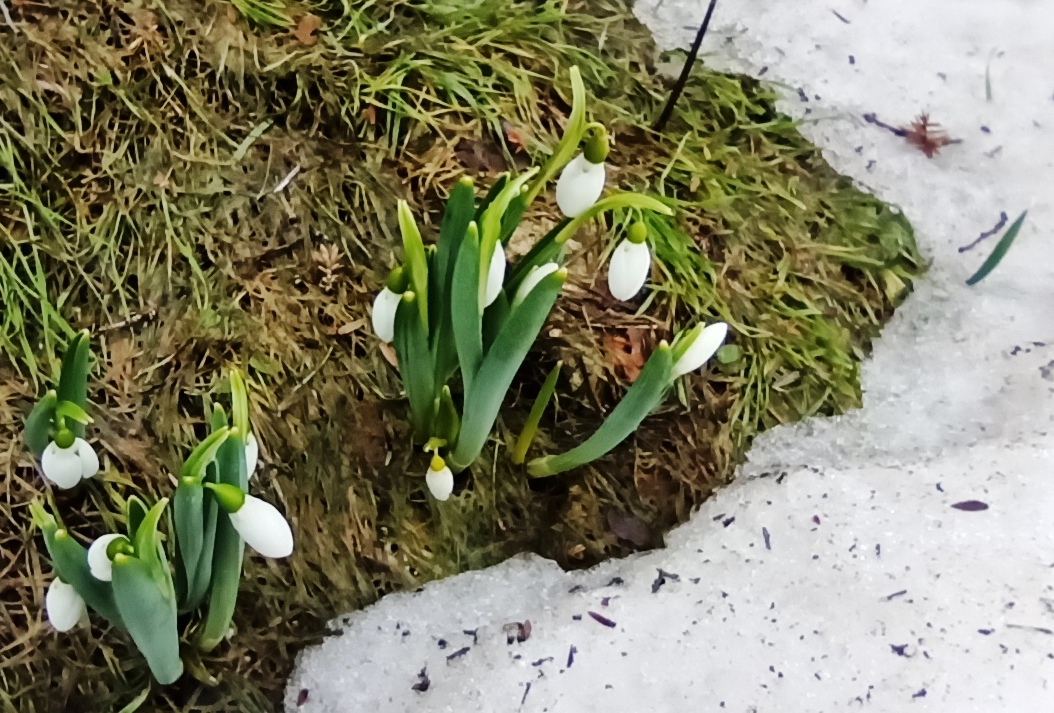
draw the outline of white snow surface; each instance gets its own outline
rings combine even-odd
[[[574,574],[532,555],[432,584],[417,593],[395,595],[333,624],[344,632],[303,653],[287,689],[286,710],[311,713],[355,711],[790,712],[851,710],[1046,713],[1054,708],[1054,208],[1054,3],[1047,0],[721,0],[704,47],[708,64],[785,84],[783,110],[806,121],[802,128],[836,169],[905,211],[933,268],[885,330],[863,372],[865,406],[855,413],[776,429],[759,439],[739,477],[668,537],[667,547]],[[636,11],[665,47],[687,46],[705,9],[705,0],[640,0]],[[868,111],[897,126],[924,110],[962,141],[930,160],[892,134],[862,120]],[[972,288],[964,284],[999,238],[960,253],[1006,211],[1010,222],[1027,208],[1029,216],[1010,253],[990,276]],[[507,644],[505,624],[530,620],[530,639]],[[973,499],[989,507],[975,512],[950,507]]]

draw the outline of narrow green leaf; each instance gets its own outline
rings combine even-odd
[[[210,424],[211,432],[214,433],[220,431],[229,426],[229,420],[222,406],[217,404],[213,409],[210,419]]]
[[[484,355],[488,351],[502,328],[508,319],[511,309],[509,292],[503,290],[489,307],[484,311],[483,320],[483,343]]]
[[[492,185],[488,192],[477,208],[474,219],[478,224],[483,214],[498,195],[500,195],[508,182],[510,177],[508,173],[504,173],[499,175],[497,179]]]
[[[436,408],[437,414],[436,419],[435,436],[449,444],[456,442],[460,429],[460,418],[452,399],[449,387],[444,386],[437,400]]]
[[[409,291],[404,293],[396,312],[394,344],[404,387],[408,398],[415,438],[422,442],[429,437],[435,414],[434,405],[438,394],[434,383],[435,369],[428,343],[428,336],[417,312],[418,295]]]
[[[159,565],[159,553],[161,549],[161,537],[158,530],[161,518],[169,502],[169,498],[161,498],[145,515],[135,533],[135,537],[131,540],[136,553],[136,558],[144,562],[151,570],[155,570]],[[160,558],[164,559],[162,551]],[[167,572],[167,562],[164,568]]]
[[[38,499],[30,504],[34,523],[39,527],[43,535],[55,574],[63,581],[71,585],[85,601],[88,607],[103,617],[115,627],[123,629],[124,625],[115,603],[111,583],[97,580],[91,575],[87,560],[87,549],[80,545],[46,508]]]
[[[186,590],[185,596],[181,601],[181,610],[190,611],[197,609],[201,604],[207,594],[211,583],[218,512],[219,508],[214,498],[206,494],[203,504],[203,533],[201,554],[198,558],[196,571],[193,580],[193,587]],[[210,464],[206,474],[205,482],[216,482],[215,478],[216,464]]]
[[[977,271],[965,282],[969,286],[973,286],[985,278],[1002,260],[1011,246],[1020,230],[1027,216],[1027,209],[1015,221],[1001,238],[989,256]]]
[[[142,559],[121,554],[115,556],[113,564],[113,592],[118,609],[130,635],[147,662],[155,679],[163,685],[172,684],[182,675],[183,667],[179,654],[179,644],[176,603],[163,555],[154,544],[151,560],[158,564],[154,567]]]
[[[125,505],[126,523],[126,527],[128,538],[134,540],[135,535],[150,509],[138,495],[132,494],[127,500]]]
[[[207,614],[197,636],[196,646],[200,651],[207,652],[213,650],[227,635],[235,608],[242,575],[244,543],[232,524],[226,512],[219,511],[217,515],[215,543]],[[247,491],[248,479],[245,458],[245,448],[232,439],[224,443],[216,457],[216,482],[235,486]]]
[[[231,392],[231,418],[233,425],[243,440],[247,438],[250,430],[249,419],[249,407],[247,387],[241,373],[236,369],[232,369],[229,377]]]
[[[573,65],[570,69],[570,79],[572,90],[572,110],[565,127],[564,134],[553,153],[544,165],[537,178],[525,196],[525,206],[529,206],[547,184],[574,156],[583,137],[586,124],[586,92],[579,68]]]
[[[479,238],[475,223],[471,223],[458,254],[454,272],[451,297],[451,315],[455,345],[463,381],[466,389],[471,387],[483,358],[482,317],[477,296],[480,278],[479,247]]]
[[[543,279],[512,312],[484,359],[471,388],[466,387],[461,430],[456,447],[447,460],[449,466],[456,471],[463,470],[478,458],[493,427],[505,396],[518,370],[546,321],[566,279],[566,270],[559,270]]]
[[[502,219],[501,227],[501,231],[499,239],[502,245],[507,245],[511,239],[519,225],[528,206],[525,192],[521,191],[510,203],[508,208]]]
[[[432,328],[430,332],[431,346],[435,355],[437,383],[445,383],[457,368],[457,355],[452,333],[453,329],[451,318],[451,295],[455,265],[462,243],[475,214],[475,201],[472,181],[464,177],[454,188],[448,200],[440,230],[436,257],[434,261],[435,269],[429,282],[430,292],[429,303]]]
[[[80,331],[72,338],[63,356],[57,392],[58,400],[72,402],[83,409],[87,409],[87,380],[90,369],[90,339],[87,331]],[[77,437],[83,437],[85,432],[83,424],[75,423],[69,426]]]
[[[663,342],[652,354],[634,383],[623,398],[596,432],[582,444],[560,455],[552,455],[532,460],[528,465],[528,472],[531,477],[546,477],[584,465],[608,453],[634,432],[643,420],[661,404],[672,382],[674,360],[670,347]]]
[[[428,304],[428,263],[421,235],[411,211],[405,200],[398,203],[398,220],[403,242],[405,263],[408,269],[411,289],[418,297],[417,308],[424,326],[427,331],[429,317]]]
[[[174,529],[177,549],[177,570],[183,573],[180,579],[184,584],[186,594],[180,597],[180,611],[191,611],[196,605],[190,601],[189,593],[196,591],[195,583],[205,538],[204,506],[205,495],[203,485],[199,482],[180,482],[174,493],[172,500]]]
[[[480,241],[479,272],[481,277],[488,275],[490,263],[496,249],[503,249],[501,241],[503,221],[512,202],[517,199],[523,202],[523,190],[527,181],[537,172],[535,168],[508,182],[483,213],[478,224]],[[486,288],[485,280],[481,279],[477,288],[479,309],[483,310]]]
[[[231,427],[225,427],[213,432],[198,445],[184,463],[180,473],[180,480],[194,480],[199,481],[204,477],[206,466],[214,460],[219,449],[229,437],[232,431]]]
[[[24,425],[24,432],[26,447],[33,455],[39,458],[51,441],[51,430],[53,418],[58,401],[57,392],[51,389],[37,403],[27,418]]]
[[[562,364],[559,360],[554,368],[550,371],[533,404],[530,412],[511,455],[511,461],[518,465],[523,463],[527,452],[538,430],[539,424],[545,409],[554,394]]]

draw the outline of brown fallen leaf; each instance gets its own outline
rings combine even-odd
[[[502,123],[507,142],[513,147],[515,153],[521,153],[526,151],[528,137],[526,132],[507,121]]]
[[[608,359],[613,371],[617,374],[621,374],[626,380],[632,383],[637,379],[645,362],[640,331],[636,329],[629,329],[626,337],[616,335],[607,337],[604,344]]]
[[[394,368],[398,368],[398,359],[395,350],[390,344],[382,342],[379,348],[386,361]]]
[[[297,40],[305,46],[312,46],[316,43],[318,38],[316,32],[320,29],[322,22],[318,16],[309,13],[303,16],[292,33]]]

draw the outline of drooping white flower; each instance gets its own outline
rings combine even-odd
[[[538,266],[532,267],[518,288],[514,297],[513,305],[517,305],[523,302],[533,289],[546,277],[560,269],[556,262],[549,262]]]
[[[77,485],[81,479],[93,477],[99,471],[99,460],[97,455],[89,444],[83,438],[76,438],[70,446],[63,448],[53,441],[45,449],[41,457],[41,468],[46,478],[61,489],[69,489]]]
[[[625,301],[631,299],[640,292],[651,272],[651,255],[646,241],[637,243],[627,238],[622,241],[612,253],[608,266],[608,284],[610,293],[617,299]]]
[[[273,558],[281,558],[289,556],[293,550],[293,537],[290,525],[283,515],[271,504],[253,496],[246,494],[240,508],[233,512],[229,512],[231,523],[246,543],[263,556]]]
[[[452,493],[454,485],[454,481],[452,471],[446,464],[442,457],[435,455],[432,459],[428,470],[426,474],[426,484],[433,497],[440,501],[446,501]]]
[[[489,306],[496,300],[502,289],[507,265],[507,259],[501,243],[495,245],[488,271],[486,278],[485,295],[485,301],[484,306]]]
[[[82,468],[81,478],[85,479],[94,477],[100,471],[100,461],[98,455],[90,445],[84,439],[78,438],[74,444],[81,462]]]
[[[74,628],[87,613],[85,601],[76,591],[74,587],[56,577],[48,588],[45,599],[45,607],[48,620],[55,629],[60,632],[66,632]]]
[[[674,365],[673,370],[674,377],[678,377],[698,369],[706,363],[722,345],[727,335],[728,325],[722,322],[718,322],[705,327],[694,339],[681,357]]]
[[[596,203],[602,194],[606,177],[606,170],[604,162],[594,164],[587,160],[584,153],[580,153],[566,165],[557,182],[556,189],[556,199],[559,207],[565,216],[572,218],[584,212]]]
[[[245,447],[245,457],[248,477],[252,478],[255,472],[258,463],[259,453],[259,444],[254,434],[250,432]]]
[[[383,342],[390,343],[394,338],[396,312],[402,298],[401,294],[394,292],[386,286],[375,298],[371,315],[373,330]]]
[[[125,538],[119,534],[106,534],[96,539],[90,546],[87,553],[87,561],[90,572],[95,579],[102,581],[112,581],[112,562],[107,551],[111,543],[115,540]]]

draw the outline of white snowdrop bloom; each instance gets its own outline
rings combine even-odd
[[[394,337],[396,312],[402,298],[401,294],[394,292],[386,286],[375,298],[371,315],[373,330],[383,342],[390,343]]]
[[[651,255],[646,241],[637,243],[627,238],[622,241],[612,253],[608,266],[608,284],[610,293],[618,300],[630,300],[640,292],[651,273]]]
[[[87,613],[86,605],[82,597],[78,594],[73,586],[56,577],[48,588],[45,599],[45,607],[48,620],[55,629],[60,632],[67,632],[76,626]]]
[[[259,444],[254,434],[250,432],[245,447],[245,457],[248,477],[252,478],[255,472],[258,463],[259,453]]]
[[[98,455],[90,445],[83,439],[79,438],[74,442],[74,447],[77,451],[82,467],[81,478],[85,479],[94,477],[100,471],[100,461]]]
[[[728,325],[722,321],[708,326],[699,333],[679,360],[673,366],[673,376],[678,377],[698,369],[706,363],[722,345],[727,335]]]
[[[499,243],[495,245],[486,279],[484,306],[489,306],[496,300],[502,289],[506,270],[507,262],[506,254],[502,245]]]
[[[439,501],[446,501],[452,493],[454,485],[454,481],[452,472],[442,457],[435,455],[433,457],[426,475],[426,483],[431,494]]]
[[[77,438],[69,448],[62,448],[54,441],[48,444],[40,458],[40,468],[43,472],[45,478],[64,490],[69,489],[80,482],[82,478],[90,478],[99,472],[99,458],[92,446],[81,438]]]
[[[108,555],[107,550],[110,544],[117,539],[127,539],[121,534],[107,534],[96,539],[88,549],[87,560],[90,572],[95,579],[102,581],[112,581],[112,561]]]
[[[231,523],[246,543],[263,556],[273,558],[281,558],[289,556],[293,550],[293,537],[290,525],[284,517],[272,504],[250,495],[244,495],[244,501],[239,509],[229,513]]]
[[[603,191],[606,175],[605,162],[594,164],[587,160],[582,152],[575,157],[569,162],[561,173],[556,186],[556,199],[559,207],[565,216],[572,218],[583,213],[598,201]]]
[[[550,262],[542,265],[533,267],[528,273],[521,283],[517,290],[513,301],[513,305],[517,305],[523,302],[530,293],[544,278],[558,270],[559,266],[554,262]]]

